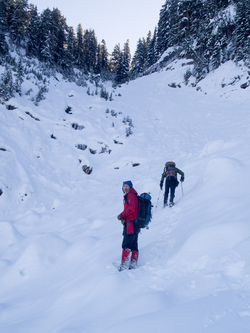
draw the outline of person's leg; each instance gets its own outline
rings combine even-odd
[[[170,189],[170,204],[172,204],[173,206],[174,202],[173,202],[175,195],[175,189],[176,185],[175,187],[176,183],[174,179],[172,182],[171,180]]]
[[[167,205],[169,192],[169,187],[170,189],[169,185],[169,181],[167,180],[166,179],[165,186],[164,201],[164,206]]]
[[[127,234],[127,229],[125,224],[123,234],[122,250],[122,253],[121,264],[119,269],[120,271],[125,269],[128,268],[129,264],[129,258],[133,243],[134,243],[135,236],[133,232],[133,234]]]
[[[131,254],[131,260],[130,267],[128,268],[133,269],[137,267],[138,258],[139,256],[138,245],[138,237],[140,230],[136,224],[135,222],[134,224],[134,239],[131,248],[132,253]]]

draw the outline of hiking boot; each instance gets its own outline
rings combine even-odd
[[[174,204],[174,202],[170,202],[169,205],[171,208]]]
[[[164,209],[167,205],[168,207],[168,203],[164,203],[163,207]]]
[[[134,269],[138,268],[137,267],[137,263],[138,262],[134,261],[130,263],[129,270]]]
[[[129,269],[133,269],[137,268],[137,264],[139,253],[138,251],[132,251],[131,260],[130,266]]]
[[[118,270],[121,271],[122,271],[128,268],[128,266],[129,256],[131,251],[128,249],[123,249],[122,252],[122,257],[121,264]]]
[[[119,266],[118,271],[122,271],[127,269],[126,264],[125,263],[121,263],[120,268]]]

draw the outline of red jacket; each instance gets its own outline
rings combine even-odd
[[[138,213],[138,204],[137,193],[134,189],[132,187],[128,193],[124,195],[124,209],[122,213],[120,215],[121,218],[125,220],[125,222],[130,221],[135,221],[133,220],[137,219]]]

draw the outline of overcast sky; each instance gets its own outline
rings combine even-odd
[[[133,56],[139,38],[146,37],[149,30],[153,32],[158,23],[160,10],[165,1],[166,0],[79,0],[29,0],[29,3],[33,3],[37,7],[40,14],[45,8],[58,8],[67,21],[67,25],[72,26],[76,32],[77,25],[81,22],[83,29],[94,29],[99,43],[103,38],[105,41],[109,52],[111,53],[115,45],[120,43],[121,49],[128,38],[129,39],[131,52]]]

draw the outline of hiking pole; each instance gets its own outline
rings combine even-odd
[[[182,182],[181,183],[182,195],[183,197],[184,195]]]
[[[161,189],[160,189],[157,201],[155,209],[155,213],[158,205],[158,202],[160,197]]]

